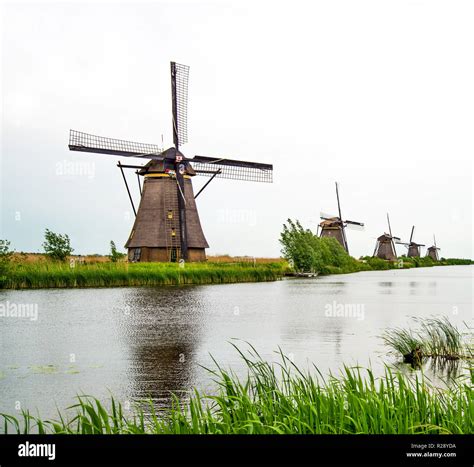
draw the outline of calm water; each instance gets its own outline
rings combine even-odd
[[[311,279],[294,279],[268,283],[177,287],[64,290],[0,291],[0,305],[37,304],[38,320],[0,316],[0,412],[14,413],[19,401],[22,408],[39,409],[43,416],[56,415],[56,407],[69,406],[77,393],[87,393],[105,399],[110,391],[123,402],[151,395],[159,403],[167,403],[169,391],[184,392],[194,386],[211,391],[213,383],[201,365],[212,366],[210,353],[223,365],[242,372],[242,366],[236,352],[229,343],[235,339],[251,342],[265,358],[274,358],[278,345],[300,365],[316,364],[323,373],[340,369],[343,363],[370,365],[380,373],[387,351],[378,337],[385,328],[408,325],[410,316],[447,316],[458,325],[473,320],[473,266],[455,266],[352,274]],[[347,316],[335,316],[344,304],[353,306]]]

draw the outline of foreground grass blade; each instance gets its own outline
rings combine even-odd
[[[217,370],[212,370],[212,375],[218,382],[216,394],[206,395],[194,390],[185,404],[174,394],[171,408],[157,412],[152,400],[136,405],[130,416],[124,416],[120,402],[111,397],[105,405],[91,396],[77,396],[77,403],[60,413],[58,420],[43,420],[24,411],[22,421],[9,414],[0,414],[4,433],[53,433],[96,434],[100,433],[201,434],[273,434],[277,433],[322,434],[365,433],[369,434],[432,433],[472,433],[474,416],[473,391],[470,380],[459,380],[447,389],[435,388],[423,375],[412,378],[386,367],[382,377],[376,379],[370,369],[344,366],[340,376],[316,379],[314,375],[300,369],[279,350],[280,362],[272,363],[264,361],[252,346],[246,354],[235,346],[247,368],[247,377],[242,381],[233,373],[217,365]]]

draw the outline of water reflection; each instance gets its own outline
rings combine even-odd
[[[412,377],[424,375],[431,384],[438,387],[446,387],[458,382],[463,378],[468,378],[468,374],[466,370],[466,362],[462,360],[449,360],[437,358],[425,358],[421,364],[422,365],[414,365],[397,361],[391,364],[390,366],[408,376]]]
[[[123,321],[121,328],[122,337],[129,350],[130,373],[132,398],[151,398],[160,403],[167,403],[171,392],[181,394],[189,390],[194,380],[193,373],[195,366],[195,354],[201,340],[201,329],[206,315],[203,311],[209,308],[206,297],[199,293],[199,288],[194,287],[174,288],[140,289],[132,289],[125,294],[124,305],[128,310],[128,319]]]

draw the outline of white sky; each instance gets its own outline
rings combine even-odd
[[[1,29],[2,129],[1,162],[1,238],[9,238],[16,250],[40,251],[45,227],[69,234],[77,253],[106,253],[110,239],[123,246],[131,229],[130,204],[114,157],[70,152],[67,147],[69,128],[112,137],[159,144],[163,133],[166,147],[172,143],[169,68],[170,59],[190,65],[189,110],[189,143],[181,148],[190,158],[195,154],[274,163],[274,184],[214,180],[197,200],[203,229],[211,247],[209,253],[267,256],[279,256],[279,233],[283,222],[291,216],[315,231],[320,211],[336,212],[334,181],[339,180],[343,218],[366,222],[365,232],[347,231],[352,255],[372,254],[376,237],[386,230],[385,212],[390,211],[393,233],[408,238],[412,223],[416,224],[415,241],[430,244],[434,232],[443,257],[472,257],[472,202],[474,102],[474,3],[470,1],[236,1],[83,3],[69,2],[38,3],[3,2]],[[129,179],[138,204],[136,177],[129,171]],[[195,177],[195,191],[208,179]],[[69,163],[73,163],[73,173],[68,176]]]

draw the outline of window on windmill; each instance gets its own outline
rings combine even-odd
[[[172,210],[168,210],[167,218],[169,219],[173,219],[173,212]]]
[[[136,248],[134,249],[133,258],[132,262],[136,262],[140,261],[141,253],[141,248]]]
[[[176,233],[174,228],[172,228],[171,231],[171,236],[174,237],[176,236]]]

